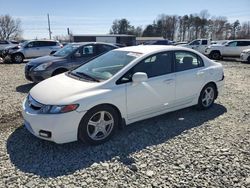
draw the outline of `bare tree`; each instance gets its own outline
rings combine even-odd
[[[13,18],[9,15],[2,15],[4,16],[0,16],[0,39],[5,40],[12,39],[16,39],[21,37],[22,33],[21,27],[21,23],[20,19],[15,19]]]

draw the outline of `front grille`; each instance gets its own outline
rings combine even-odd
[[[28,95],[28,99],[26,100],[28,100],[28,104],[30,107],[31,108],[34,110],[40,110],[43,106],[44,105],[38,102],[34,99],[30,96],[32,95]]]

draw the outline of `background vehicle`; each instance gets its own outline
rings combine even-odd
[[[249,49],[243,50],[241,53],[240,58],[241,62],[245,62],[250,63],[250,46]]]
[[[90,59],[114,49],[118,47],[108,43],[88,42],[90,43],[84,42],[86,43],[72,43],[67,45],[53,54],[51,55],[38,58],[32,60],[27,63],[25,67],[25,77],[29,80],[35,82],[39,82],[45,79],[67,71],[72,69],[84,63]]]
[[[224,57],[239,57],[242,51],[246,49],[250,48],[250,40],[248,39],[241,39],[237,40],[233,40],[226,42],[228,43],[220,44],[210,45],[210,46],[206,48],[205,53],[208,56],[213,59],[219,60],[220,59]]]
[[[18,45],[19,43],[16,41],[1,40],[0,41],[0,57],[3,57],[3,52],[6,47],[10,47]]]
[[[224,83],[224,77],[222,65],[211,60],[199,53],[193,50],[185,48],[172,46],[154,45],[139,45],[139,46],[119,48],[102,55],[75,69],[66,73],[47,79],[33,87],[23,105],[23,116],[25,120],[25,125],[31,133],[40,138],[60,143],[75,141],[78,139],[93,144],[99,144],[109,139],[114,133],[115,129],[123,123],[128,124],[179,109],[195,105],[200,109],[207,109],[211,107],[221,90]]]
[[[193,49],[199,52],[204,54],[205,53],[205,49],[211,44],[211,41],[208,39],[197,39],[195,40],[194,40],[187,44],[181,45],[181,46]]]
[[[18,48],[13,50],[14,49],[9,48],[5,53],[11,57],[12,61],[18,63],[22,63],[24,59],[29,58],[33,58],[48,55],[52,52],[54,52],[58,50],[63,47],[58,41],[48,40],[30,40],[32,41],[27,41],[21,44]]]
[[[142,44],[144,45],[171,45],[174,43],[172,41],[168,40],[158,40],[154,41],[149,41]]]

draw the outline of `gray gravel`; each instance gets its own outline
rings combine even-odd
[[[24,65],[8,65],[0,64],[0,71],[1,91],[0,96],[1,106],[0,113],[1,117],[0,132],[0,187],[242,187],[250,187],[250,87],[249,83],[250,77],[250,65],[233,62],[223,62],[225,70],[226,82],[223,95],[220,96],[213,107],[206,111],[197,111],[193,108],[189,108],[142,121],[129,126],[122,131],[117,132],[116,136],[111,141],[99,146],[88,146],[78,142],[60,145],[40,140],[36,138],[23,128],[20,115],[21,103],[29,89],[33,86],[24,79],[23,71]]]

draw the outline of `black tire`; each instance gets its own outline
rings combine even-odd
[[[22,63],[24,59],[24,57],[22,53],[15,53],[17,54],[13,54],[12,57],[12,61],[16,63]]]
[[[202,90],[199,97],[197,107],[198,110],[204,110],[209,108],[213,106],[215,100],[217,95],[217,93],[216,89],[214,85],[210,83],[211,84],[207,84]],[[206,95],[210,95],[205,92],[209,92],[209,91],[213,92],[211,93],[209,98],[207,97],[206,96]]]
[[[248,62],[250,65],[250,55],[247,60],[247,64]]]
[[[79,125],[78,130],[78,139],[82,141],[92,145],[96,145],[101,144],[109,140],[113,135],[118,126],[119,121],[119,117],[118,113],[112,106],[106,105],[101,105],[93,108],[86,113],[82,119]],[[101,115],[104,111],[103,120],[103,122],[113,121],[113,125],[112,123],[105,125],[100,125],[102,120]],[[100,129],[105,129],[105,132],[107,132],[107,135],[104,135],[104,132]],[[95,125],[90,125],[94,123]],[[110,116],[112,116],[112,120],[111,118]],[[98,123],[99,121],[99,125],[97,125]],[[99,118],[100,115],[100,120]]]
[[[54,76],[65,72],[69,70],[66,69],[59,69],[55,70],[52,74],[52,76]]]
[[[212,59],[219,60],[221,59],[221,55],[220,52],[216,51],[212,51],[210,54],[210,58]]]

